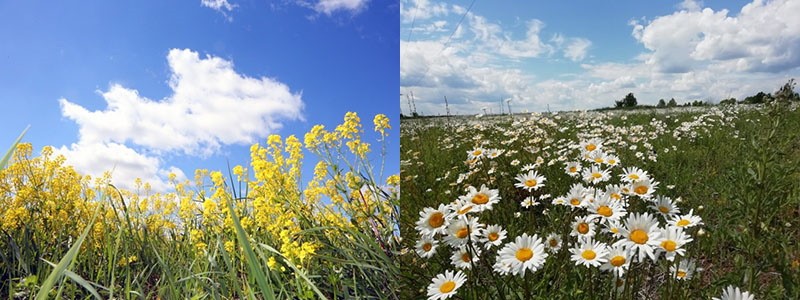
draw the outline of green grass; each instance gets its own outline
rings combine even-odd
[[[660,184],[656,194],[683,199],[679,204],[682,214],[692,209],[704,219],[703,235],[690,231],[694,240],[686,245],[686,258],[694,259],[703,270],[687,281],[678,281],[671,278],[667,261],[637,265],[626,273],[629,289],[618,295],[612,292],[613,278],[607,273],[574,265],[565,249],[549,258],[541,270],[523,277],[497,275],[490,270],[497,250],[486,251],[474,268],[464,271],[469,279],[456,296],[465,299],[635,299],[642,298],[691,299],[720,297],[725,286],[734,285],[755,294],[757,299],[799,298],[800,266],[800,180],[800,111],[789,107],[745,109],[741,107],[718,111],[664,114],[657,110],[627,114],[610,113],[568,117],[539,116],[508,118],[403,120],[401,134],[401,230],[405,247],[410,250],[401,257],[403,298],[413,299],[425,297],[426,289],[436,275],[455,268],[450,262],[451,249],[443,242],[434,257],[425,260],[412,251],[419,236],[414,227],[423,208],[449,203],[465,193],[464,187],[484,184],[499,191],[503,200],[491,211],[479,214],[481,224],[500,224],[509,232],[506,242],[523,233],[545,235],[551,232],[566,232],[575,213],[564,207],[551,205],[548,200],[532,209],[523,209],[517,203],[530,194],[513,186],[520,168],[542,156],[546,162],[558,158],[565,144],[579,142],[590,131],[611,142],[607,147],[614,148],[624,167],[635,166],[648,171]],[[547,178],[545,189],[533,194],[563,195],[575,181],[564,174],[562,161],[551,166],[543,165],[535,169]],[[518,152],[486,161],[478,172],[457,184],[458,175],[469,172],[466,153],[477,146]],[[673,135],[683,123],[700,119],[705,121],[677,139]],[[649,143],[658,155],[655,161],[649,159],[644,143]],[[634,203],[628,211],[651,211],[641,203]],[[540,150],[534,154],[524,149],[533,146]],[[573,152],[567,152],[567,160],[575,160]],[[636,152],[643,152],[644,158],[635,157]],[[511,164],[515,159],[521,163],[517,167]]]

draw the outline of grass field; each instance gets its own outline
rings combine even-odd
[[[748,105],[721,106],[685,112],[646,110],[633,113],[620,112],[470,117],[403,120],[401,127],[401,228],[404,250],[401,260],[401,298],[512,299],[707,299],[721,296],[728,285],[761,299],[799,299],[800,293],[800,113],[796,105],[782,104],[762,106]]]

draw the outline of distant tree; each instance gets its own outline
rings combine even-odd
[[[766,94],[762,91],[752,96],[746,97],[743,102],[749,104],[757,104],[769,102],[773,99],[772,98],[771,94]]]
[[[677,103],[675,99],[673,98],[672,97],[668,103],[667,102],[667,107],[676,107],[677,105]]]
[[[618,108],[631,108],[637,106],[637,101],[633,93],[630,93],[624,97],[622,100],[615,101],[615,107]]]
[[[719,104],[722,105],[733,105],[737,103],[737,99],[735,98],[731,98],[727,99],[721,100]]]
[[[666,107],[666,103],[664,99],[662,99],[664,98],[660,99],[657,105],[657,107],[661,108]]]

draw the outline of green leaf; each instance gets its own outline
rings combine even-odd
[[[30,125],[28,125],[18,137],[7,152],[0,161],[0,169],[4,169],[6,166],[12,154],[15,150],[17,146],[27,131],[30,127]]]

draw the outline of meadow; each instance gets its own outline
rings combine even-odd
[[[397,299],[397,264],[393,258],[397,249],[399,174],[383,174],[383,161],[374,159],[384,157],[390,120],[384,114],[376,115],[367,130],[356,113],[347,113],[342,123],[332,130],[318,124],[303,137],[270,135],[265,142],[252,145],[249,165],[218,171],[196,170],[194,180],[180,181],[169,175],[175,190],[162,193],[152,191],[146,178],[136,182],[136,189],[122,190],[110,184],[111,173],[95,178],[80,174],[47,146],[36,152],[21,136],[0,162],[0,299]],[[304,183],[301,173],[303,163],[315,163],[313,179]]]
[[[401,122],[401,230],[403,249],[400,274],[402,299],[707,299],[714,298],[800,299],[800,112],[796,103],[775,103],[758,105],[728,105],[689,110],[664,109],[465,117],[410,119]]]

